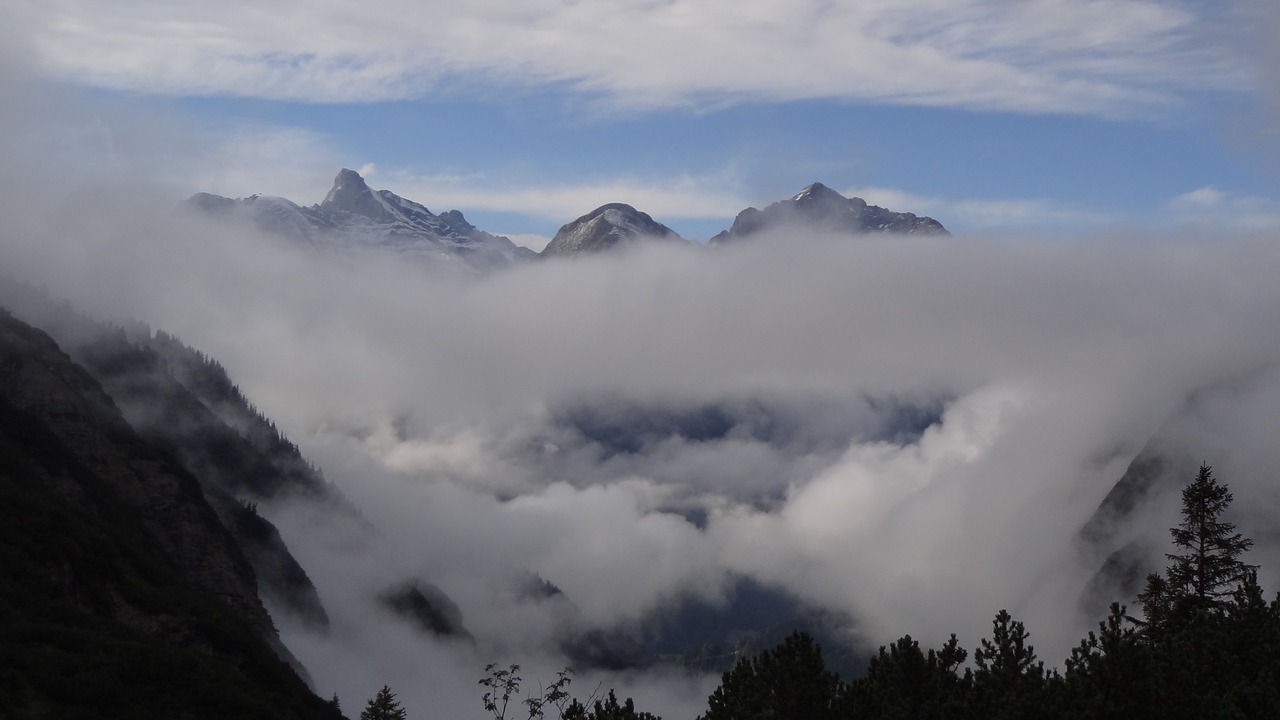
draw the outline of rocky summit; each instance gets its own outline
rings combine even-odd
[[[907,212],[897,212],[869,204],[865,200],[855,197],[848,198],[820,183],[813,183],[789,199],[773,203],[762,210],[750,207],[740,212],[729,229],[711,238],[709,244],[714,245],[738,241],[764,232],[796,227],[812,231],[841,234],[893,233],[900,234],[950,235],[937,220]]]
[[[685,243],[689,242],[668,227],[656,221],[650,215],[624,203],[609,203],[562,226],[540,255],[545,257],[597,252],[645,241],[659,241]]]

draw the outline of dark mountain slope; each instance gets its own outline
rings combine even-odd
[[[280,649],[270,620],[257,597],[253,571],[193,479],[170,455],[148,444],[130,428],[98,384],[59,350],[49,337],[2,312],[0,316],[0,561],[5,581],[0,584],[0,706],[8,717],[339,718],[335,708],[316,697],[271,647]]]
[[[302,497],[351,512],[345,502],[274,425],[250,405],[219,364],[164,333],[151,334],[143,325],[131,331],[96,322],[20,284],[0,282],[0,297],[21,310],[22,317],[39,323],[98,381],[133,429],[151,444],[164,450],[199,481],[205,497],[254,567],[264,597],[313,626],[323,628],[329,623],[316,589],[271,522],[251,509],[249,503],[285,497]]]

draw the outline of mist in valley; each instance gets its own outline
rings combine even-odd
[[[277,611],[282,638],[309,670],[319,695],[338,694],[348,714],[388,683],[413,715],[481,716],[479,679],[485,663],[520,663],[533,684],[574,663],[565,641],[593,633],[642,640],[660,618],[686,606],[726,607],[742,580],[774,590],[830,623],[840,641],[862,655],[906,633],[934,646],[954,632],[972,648],[1002,607],[1026,622],[1041,657],[1055,665],[1097,620],[1081,603],[1109,550],[1134,540],[1159,569],[1181,484],[1158,486],[1108,549],[1089,548],[1078,535],[1131,462],[1155,438],[1206,464],[1235,492],[1238,524],[1253,539],[1263,587],[1276,589],[1280,542],[1276,517],[1280,418],[1280,246],[1270,234],[1223,236],[1177,230],[1071,237],[827,237],[801,227],[727,248],[648,246],[588,258],[538,261],[481,276],[403,263],[393,256],[318,254],[275,237],[181,213],[173,165],[211,163],[180,118],[74,117],[75,99],[34,94],[12,73],[5,86],[27,102],[6,105],[0,201],[2,270],[107,321],[146,321],[217,359],[250,400],[295,443],[358,512],[287,499],[261,505],[312,578],[332,622],[326,634]],[[693,717],[719,679],[716,673],[659,663],[617,672],[580,667],[573,690],[614,687],[665,718]],[[378,592],[406,580],[430,584],[456,603],[469,638],[420,633],[377,602]],[[535,576],[560,592],[531,592]]]

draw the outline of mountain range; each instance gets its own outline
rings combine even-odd
[[[344,168],[338,173],[329,192],[321,203],[305,207],[285,198],[261,195],[235,199],[200,192],[187,200],[185,205],[205,215],[249,223],[261,230],[309,246],[334,252],[388,251],[418,262],[459,266],[470,271],[485,272],[536,259],[609,251],[641,243],[658,242],[696,245],[642,211],[624,203],[609,203],[563,225],[540,254],[507,239],[475,228],[455,209],[436,215],[425,206],[385,190],[372,190],[358,172]],[[772,203],[762,210],[751,207],[740,212],[729,228],[710,239],[708,246],[731,244],[789,229],[844,235],[886,234],[947,235],[947,230],[935,219],[873,206],[859,198],[847,198],[820,183],[813,183],[791,198]]]
[[[343,168],[335,178],[333,185],[321,203],[305,207],[281,197],[257,195],[237,200],[202,192],[186,200],[188,206],[211,216],[249,222],[265,232],[328,251],[351,253],[369,249],[388,250],[410,259],[428,263],[448,263],[479,271],[494,269],[537,256],[533,251],[517,245],[507,238],[481,231],[469,223],[459,211],[452,210],[436,215],[423,205],[403,198],[387,190],[373,191],[357,172]]]

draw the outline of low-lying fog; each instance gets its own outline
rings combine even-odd
[[[1082,562],[1072,539],[1137,452],[1197,391],[1229,384],[1245,387],[1178,431],[1246,506],[1274,499],[1280,344],[1279,246],[1265,238],[1220,243],[1195,238],[1115,236],[1072,241],[1031,238],[821,238],[800,231],[718,251],[661,247],[573,261],[544,261],[475,279],[376,258],[322,258],[274,239],[172,217],[168,206],[129,209],[88,201],[52,232],[35,223],[5,237],[6,267],[103,317],[143,319],[210,353],[362,512],[365,525],[286,505],[268,509],[319,588],[334,623],[328,637],[313,636],[281,617],[285,639],[311,670],[318,690],[355,709],[385,681],[416,712],[479,712],[477,682],[485,662],[523,662],[527,678],[546,681],[567,661],[556,649],[566,627],[625,631],[684,597],[717,603],[734,578],[750,578],[845,619],[846,641],[866,649],[908,633],[933,646],[954,631],[972,648],[1001,607],[1026,620],[1043,658],[1054,664],[1095,620],[1078,613],[1078,595],[1097,567]],[[422,578],[454,598],[476,642],[429,640],[378,608],[371,597],[391,581]],[[696,714],[716,678],[659,670],[578,679],[582,692],[602,681],[636,695],[640,706],[676,717]],[[553,602],[526,592],[531,572],[563,591]],[[1156,539],[1178,519],[1169,505],[1149,530]],[[1254,556],[1271,579],[1268,542]]]

